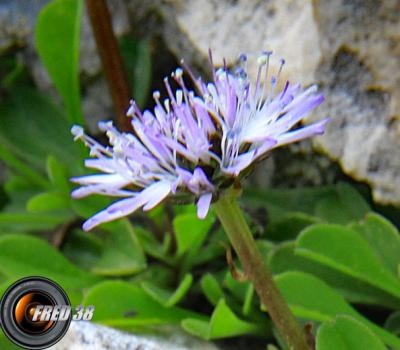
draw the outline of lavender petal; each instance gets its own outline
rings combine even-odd
[[[212,198],[212,193],[207,193],[199,197],[197,204],[197,214],[198,218],[203,219],[206,217],[209,210]]]

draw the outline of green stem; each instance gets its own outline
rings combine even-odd
[[[272,320],[283,338],[291,350],[309,350],[304,333],[293,314],[291,312],[278,288],[275,283],[272,275],[265,263],[241,211],[237,202],[238,191],[232,188],[223,193],[220,198],[214,205],[218,216],[236,252],[243,267],[247,278],[252,282],[259,297],[262,303],[266,306]]]

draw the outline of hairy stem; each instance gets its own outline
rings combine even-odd
[[[113,31],[110,13],[105,0],[86,0],[87,8],[100,57],[112,99],[119,128],[125,131],[131,131],[132,129],[129,118],[126,115],[126,111],[129,105],[129,101],[132,96],[123,64],[122,58],[119,49],[118,43]]]
[[[275,283],[272,274],[269,270],[264,261],[241,211],[237,202],[238,191],[232,188],[226,191],[214,205],[218,216],[236,252],[243,267],[246,277],[252,282],[259,297],[262,303],[266,306],[271,318],[283,339],[291,350],[309,350],[304,333],[293,314],[291,312]]]

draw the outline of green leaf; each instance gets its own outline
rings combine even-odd
[[[81,108],[80,98],[79,77],[79,49],[80,31],[82,12],[82,6],[83,2],[80,0],[54,0],[42,9],[37,19],[35,34],[35,41],[37,50],[39,55],[54,83],[64,102],[68,112],[68,119],[72,123],[84,124]]]
[[[390,332],[396,335],[396,336],[400,336],[400,311],[395,311],[389,316],[385,322],[384,327],[386,329]]]
[[[37,186],[41,188],[49,188],[49,183],[41,173],[35,170],[31,166],[27,165],[17,157],[11,153],[9,148],[6,144],[2,144],[2,142],[5,143],[4,140],[1,140],[1,135],[0,136],[0,159],[11,169],[17,172],[30,182],[32,185]],[[0,108],[1,111],[1,105]],[[1,133],[1,128],[0,132]]]
[[[63,249],[64,254],[71,260],[78,265],[91,271],[92,273],[103,276],[123,276],[135,274],[145,269],[147,265],[143,250],[136,236],[132,226],[128,220],[119,220],[109,225],[107,230],[99,230],[94,233],[88,233],[77,230],[73,231]]]
[[[386,350],[386,348],[382,342],[370,329],[360,322],[350,316],[340,315],[333,320],[325,322],[319,328],[316,339],[316,350],[364,350],[366,349],[371,350]]]
[[[308,320],[321,321],[328,321],[340,314],[345,314],[353,317],[368,327],[387,344],[396,348],[400,348],[400,339],[363,317],[356,311],[334,290],[322,281],[312,275],[300,272],[286,272],[275,277],[276,282],[290,308],[296,316]]]
[[[3,295],[8,288],[17,280],[19,279],[17,278],[11,278],[6,276],[2,276],[2,279],[0,285],[0,297],[3,296]],[[1,326],[0,329],[1,331]]]
[[[277,274],[288,271],[299,271],[309,273],[319,278],[335,289],[348,301],[352,303],[367,304],[383,305],[389,308],[396,309],[399,305],[399,301],[395,297],[356,278],[344,274],[337,270],[321,264],[313,260],[295,254],[295,242],[285,242],[273,249],[268,256],[267,264],[275,274]]]
[[[194,319],[189,318],[182,321],[181,324],[182,328],[187,332],[195,336],[206,340],[210,340],[212,338],[210,334],[210,327],[209,322],[200,320]]]
[[[142,108],[144,107],[150,91],[152,70],[150,47],[150,43],[145,40],[135,40],[129,37],[125,37],[120,40],[120,47],[130,84],[132,86],[136,103]]]
[[[130,281],[138,285],[139,285],[143,282],[152,281],[156,282],[158,286],[161,286],[167,288],[176,277],[176,273],[171,269],[167,267],[164,263],[160,263],[153,262],[155,263],[150,264],[147,268],[138,274],[131,277],[129,280]]]
[[[152,257],[164,262],[169,265],[173,265],[175,259],[167,254],[166,246],[165,243],[168,243],[166,235],[163,242],[158,241],[153,233],[146,230],[139,226],[135,226],[135,231],[137,235],[138,239],[144,250],[146,254]]]
[[[368,242],[370,247],[374,252],[375,254],[386,267],[394,275],[398,275],[400,263],[400,235],[396,227],[383,217],[375,213],[368,213],[366,216],[364,221],[351,225],[351,228],[355,230]]]
[[[388,271],[371,249],[368,243],[354,230],[339,225],[317,224],[303,231],[299,237],[297,243],[296,254],[312,259],[320,263],[331,267],[346,274],[359,279],[387,292],[392,295],[400,299],[400,281]]]
[[[275,244],[267,240],[263,239],[258,239],[256,242],[257,246],[259,249],[262,255],[266,257],[274,248],[275,246]]]
[[[15,345],[4,335],[2,330],[0,326],[0,349],[5,350],[19,350],[22,348],[20,347]]]
[[[314,216],[307,214],[299,212],[289,212],[279,219],[267,226],[266,237],[271,240],[275,241],[279,241],[295,239],[301,231],[308,226],[317,223],[321,221],[320,219]]]
[[[251,313],[252,305],[254,298],[254,286],[251,284],[250,283],[247,287],[247,289],[244,302],[243,304],[242,311],[243,315],[247,316]]]
[[[175,305],[183,299],[190,288],[193,282],[193,276],[190,274],[186,274],[174,292],[169,291],[159,287],[149,282],[143,282],[141,285],[143,289],[147,294],[166,307],[170,307]]]
[[[92,320],[108,325],[128,329],[134,329],[138,326],[153,324],[175,324],[188,317],[201,318],[198,314],[175,307],[166,307],[157,302],[152,298],[140,287],[134,284],[121,281],[106,281],[96,285],[88,291],[83,301],[83,305],[96,305],[96,311]]]
[[[44,192],[30,198],[27,204],[27,208],[28,212],[36,213],[41,212],[48,212],[58,210],[60,209],[69,210],[69,198],[61,195],[59,193],[51,192]],[[72,212],[71,215],[72,218]]]
[[[174,219],[173,224],[177,242],[177,254],[180,256],[189,251],[194,252],[198,250],[201,246],[204,240],[212,225],[214,220],[209,216],[203,220],[199,220],[196,215],[190,213],[188,214],[183,214],[179,215]]]
[[[8,278],[4,275],[0,273],[0,286],[5,280],[6,282]]]
[[[204,294],[208,300],[212,305],[217,305],[220,299],[224,298],[224,294],[217,279],[212,275],[212,274],[208,273],[202,277],[200,284],[201,284],[201,288]]]
[[[0,157],[6,161],[9,165],[30,178],[33,178],[32,171],[36,171],[43,176],[46,165],[46,160],[50,154],[58,159],[62,159],[65,166],[73,170],[77,168],[80,161],[80,157],[78,152],[78,148],[74,143],[72,135],[70,133],[70,127],[64,116],[47,97],[35,90],[24,86],[20,86],[9,91],[7,98],[0,106],[1,125],[0,132]],[[46,183],[44,187],[49,187]],[[18,165],[16,162],[23,163]],[[26,168],[30,170],[29,174]]]
[[[277,221],[285,219],[291,212],[296,213],[301,212],[334,223],[347,223],[355,220],[362,219],[364,214],[370,210],[369,206],[362,196],[352,187],[348,184],[344,183],[337,184],[339,185],[314,188],[284,189],[269,189],[265,190],[255,189],[246,191],[244,198],[252,206],[257,206],[261,205],[266,207],[268,212],[268,218],[272,225]]]
[[[79,216],[83,218],[88,218],[107,207],[113,202],[109,197],[101,195],[92,195],[87,197],[78,199],[71,199],[71,207],[74,212]],[[101,226],[104,227],[104,225]]]
[[[257,324],[244,321],[238,318],[227,305],[224,299],[221,299],[214,311],[209,322],[196,319],[186,319],[182,321],[182,327],[189,333],[207,340],[244,335],[254,334],[261,335],[265,335],[267,326],[264,324]]]
[[[370,211],[370,207],[362,196],[351,186],[345,183],[339,183],[336,187],[335,193],[327,196],[318,202],[316,209],[316,215],[329,222],[334,223],[345,224],[353,221],[362,219],[366,213]]]
[[[28,232],[37,231],[42,231],[51,229],[55,226],[63,223],[70,219],[69,213],[65,213],[63,212],[54,214],[42,213],[35,213],[19,212],[12,211],[14,212],[0,212],[0,232],[9,232],[24,231]]]
[[[225,299],[230,302],[228,303],[236,313],[241,313],[245,316],[249,316],[253,320],[258,322],[262,322],[265,318],[264,312],[261,312],[259,303],[253,303],[254,293],[253,288],[250,282],[239,281],[233,277],[230,271],[226,271],[223,279],[222,286],[231,293],[226,293]]]
[[[276,345],[269,344],[267,346],[267,350],[279,350],[281,349],[275,346]]]
[[[34,185],[27,179],[17,174],[13,170],[9,170],[7,175],[7,179],[4,183],[4,189],[11,201],[16,197],[23,197],[22,200],[26,200],[33,194],[37,193],[42,189]],[[25,204],[19,207],[20,208],[25,207]]]
[[[236,280],[229,271],[225,273],[225,277],[223,283],[224,287],[228,288],[231,293],[239,300],[245,300],[246,296],[248,292],[248,287],[250,284],[250,282],[244,282]]]
[[[48,176],[51,182],[56,189],[62,193],[66,195],[70,196],[71,184],[69,180],[69,176],[66,169],[64,165],[60,162],[53,156],[49,155],[47,159],[46,167]]]
[[[248,201],[249,205],[263,205],[267,207],[269,218],[273,221],[282,218],[289,212],[302,212],[311,215],[315,214],[316,203],[323,199],[328,195],[335,193],[336,190],[334,186],[325,186],[327,187],[288,189],[268,189],[264,190],[256,189],[248,189],[244,194],[244,199]]]
[[[212,228],[210,231],[210,234],[201,248],[201,253],[197,254],[193,254],[191,262],[193,266],[197,266],[206,264],[216,260],[225,255],[226,251],[224,247],[226,247],[228,243],[228,239],[225,233],[222,228],[215,230],[211,233]]]
[[[13,50],[7,50],[10,52],[6,53],[3,51],[0,57],[0,65],[2,68],[2,74],[0,78],[0,87],[5,90],[11,87],[15,84],[22,82],[26,83],[31,81],[26,68],[27,67],[23,64],[22,60],[18,59],[17,55],[9,51]]]
[[[69,296],[76,301],[76,295],[81,292],[82,288],[88,287],[98,281],[99,279],[85,272],[72,264],[61,254],[43,240],[30,236],[21,234],[17,235],[8,235],[0,236],[0,272],[9,278],[16,280],[28,276],[36,275],[48,277],[58,283],[67,290]]]

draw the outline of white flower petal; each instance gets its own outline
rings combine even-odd
[[[156,206],[170,194],[172,186],[170,182],[164,181],[160,181],[150,186],[149,188],[152,187],[152,194],[150,195],[147,203],[143,208],[144,211],[150,210]]]
[[[83,185],[100,184],[109,184],[114,186],[112,187],[121,187],[125,185],[129,184],[129,180],[116,173],[117,174],[100,174],[84,176],[71,178],[70,180],[73,182]]]
[[[212,198],[212,193],[208,193],[201,196],[200,197],[197,203],[197,214],[198,218],[203,219],[206,217],[209,210]]]

